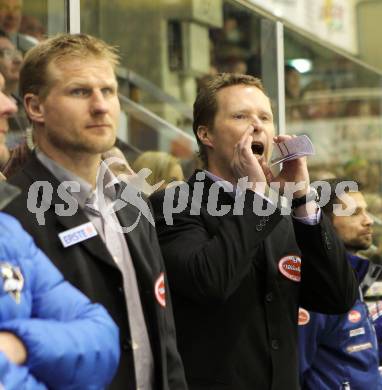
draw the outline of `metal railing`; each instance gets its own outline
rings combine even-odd
[[[193,146],[196,148],[196,142],[195,138],[191,136],[181,129],[170,123],[161,117],[152,112],[146,108],[123,95],[119,94],[120,101],[124,104],[125,110],[127,114],[136,119],[158,132],[163,134],[164,133],[181,136],[191,141]]]
[[[152,96],[161,103],[165,103],[171,106],[179,113],[183,115],[186,119],[192,120],[193,116],[191,107],[186,104],[178,99],[167,93],[153,83],[130,69],[119,67],[116,72],[118,77],[128,82],[141,89]]]

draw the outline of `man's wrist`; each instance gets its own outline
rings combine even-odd
[[[299,198],[306,195],[310,192],[311,188],[310,185],[305,183],[305,184],[304,188],[298,190],[292,193],[292,199]]]
[[[301,206],[305,205],[308,203],[312,202],[316,202],[316,204],[319,200],[319,196],[317,190],[313,187],[309,187],[309,191],[306,192],[306,193],[292,199],[291,204],[291,210],[295,210]]]

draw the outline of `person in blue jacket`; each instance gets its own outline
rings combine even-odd
[[[119,338],[118,329],[104,308],[98,304],[93,304],[81,293],[67,282],[46,256],[36,247],[32,239],[22,228],[16,219],[0,211],[0,389],[12,390],[59,389],[71,390],[100,389],[104,388],[111,382],[119,361]],[[4,81],[0,73],[0,130],[6,128],[6,118],[15,111],[15,106],[1,91]],[[0,210],[19,193],[18,189],[1,181],[0,186]]]
[[[331,195],[329,201],[323,210],[330,218],[337,233],[343,241],[348,253],[348,258],[360,282],[359,297],[350,311],[343,315],[327,315],[309,312],[301,307],[299,311],[299,357],[301,390],[325,390],[342,389],[373,390],[382,389],[382,382],[378,368],[379,364],[378,345],[375,329],[366,304],[363,300],[363,282],[373,280],[380,272],[380,267],[357,255],[358,251],[368,249],[372,243],[372,227],[373,221],[367,211],[367,206],[364,196],[360,191],[350,193],[349,188],[337,185],[343,180],[328,180],[331,186]],[[345,205],[344,199],[353,202],[354,212],[348,216],[338,215],[332,205]]]
[[[102,389],[111,382],[119,361],[119,346],[118,329],[102,306],[92,303],[80,292],[64,280],[62,276],[49,260],[34,244],[32,239],[14,218],[4,213],[0,213],[0,382],[6,390],[17,389]],[[1,182],[0,189],[9,185]]]

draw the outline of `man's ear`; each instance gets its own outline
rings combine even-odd
[[[200,125],[199,127],[198,125],[197,134],[198,138],[203,145],[213,148],[213,136],[209,130],[208,126]]]
[[[32,122],[36,122],[41,124],[44,123],[44,110],[41,103],[39,96],[36,95],[32,93],[27,93],[24,97],[24,106],[29,118]]]

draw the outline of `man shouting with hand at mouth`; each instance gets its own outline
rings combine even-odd
[[[297,348],[297,317],[299,304],[310,310],[328,313],[343,313],[350,309],[355,299],[357,290],[352,271],[346,260],[343,246],[312,197],[306,160],[302,158],[286,162],[278,177],[272,177],[267,164],[270,156],[273,142],[278,143],[292,137],[288,136],[275,137],[271,105],[259,79],[249,76],[234,74],[219,74],[200,90],[194,104],[194,130],[206,170],[196,172],[189,180],[186,195],[188,202],[182,211],[173,216],[173,224],[167,224],[165,192],[155,193],[151,199],[155,210],[158,234],[166,266],[173,299],[179,351],[183,361],[190,390],[298,389]],[[277,206],[269,216],[258,215],[254,210],[253,204],[261,202],[264,210],[269,202],[263,190],[269,181],[278,182],[282,191],[286,182],[305,182],[293,195],[292,216],[283,216]],[[242,177],[247,177],[246,189],[236,185]],[[186,187],[181,186],[173,203],[179,201]],[[239,214],[232,205],[242,201],[243,207]]]

